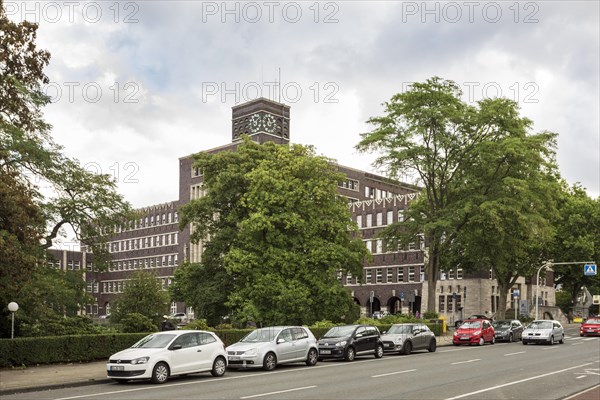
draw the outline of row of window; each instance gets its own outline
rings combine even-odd
[[[415,282],[416,274],[419,274],[419,280],[424,281],[424,276],[422,268],[418,266],[410,266],[406,267],[396,266],[394,267],[370,268],[364,270],[364,281],[366,284],[379,283],[392,283]],[[357,280],[350,272],[346,276],[346,285],[358,284]],[[343,277],[341,272],[338,272],[338,279],[341,283]],[[407,269],[407,274],[405,274],[405,269]]]
[[[140,238],[121,240],[108,243],[108,251],[111,253],[118,253],[118,252],[158,247],[178,244],[178,232],[174,233],[170,233],[158,235],[148,236]]]
[[[375,199],[382,199],[392,197],[396,195],[396,194],[390,191],[383,190],[376,188],[365,186],[365,191],[364,193],[366,198]]]
[[[177,211],[172,211],[174,212],[159,213],[143,217],[138,220],[138,219],[130,221],[127,225],[123,226],[122,225],[118,225],[114,227],[114,232],[119,233],[133,230],[146,228],[152,226],[157,226],[175,223],[178,223],[178,215]],[[102,230],[103,234],[110,234],[109,230],[110,229],[106,228]]]
[[[129,280],[116,280],[114,281],[108,281],[102,282],[102,293],[122,293],[124,290]],[[161,284],[162,290],[166,290],[172,283],[172,277],[160,277],[162,278],[157,278]]]
[[[359,182],[356,180],[351,179],[347,179],[340,182],[338,182],[338,187],[339,187],[347,189],[354,191],[359,191]]]
[[[394,246],[386,245],[382,239],[369,239],[363,241],[368,250],[373,254],[377,254],[392,253],[406,251],[415,251],[424,249],[424,243],[421,241],[419,241],[419,247],[416,242],[411,242],[404,246]]]
[[[109,271],[115,271],[132,270],[153,268],[157,267],[172,266],[178,266],[178,254],[171,254],[169,255],[165,255],[153,257],[149,257],[136,259],[132,259],[120,261],[113,261],[109,267]]]
[[[93,270],[93,263],[88,261],[82,269],[81,261],[68,260],[67,263],[66,270],[81,270],[85,268],[88,272]],[[63,269],[62,260],[47,260],[47,266],[51,268]]]
[[[463,279],[463,270],[464,269],[460,268],[455,269],[457,270],[451,269],[448,271],[442,271],[440,274],[440,280],[448,280],[459,279]]]
[[[455,296],[451,295],[440,295],[438,301],[438,312],[442,313],[445,312],[457,312],[462,305],[462,297],[459,293]]]
[[[380,226],[384,226],[389,225],[395,222],[400,222],[404,221],[404,209],[397,210],[397,215],[395,219],[394,211],[391,210],[386,212],[386,218],[384,222],[383,216],[384,216],[383,212],[377,212],[375,215],[375,220],[373,220],[374,216],[373,214],[359,215],[356,216],[356,222],[359,228],[366,228]]]

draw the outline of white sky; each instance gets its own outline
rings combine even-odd
[[[52,82],[46,89],[55,101],[45,109],[45,118],[54,126],[53,135],[69,154],[93,170],[116,175],[120,191],[136,208],[178,199],[178,157],[231,142],[231,107],[261,95],[291,105],[291,141],[315,146],[318,153],[337,159],[343,165],[369,170],[375,155],[360,155],[354,149],[361,133],[369,130],[365,120],[382,113],[381,105],[412,82],[438,76],[461,84],[468,102],[500,94],[518,101],[524,115],[535,121],[534,131],[549,130],[559,134],[557,157],[562,176],[571,184],[579,181],[593,197],[600,195],[599,59],[599,1],[512,1],[418,2],[380,1],[213,2],[164,1],[4,1],[5,10],[13,20],[40,21],[37,44],[53,55],[46,72]],[[280,70],[283,92],[278,96],[272,88]]]

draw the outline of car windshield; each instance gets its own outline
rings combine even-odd
[[[162,348],[167,346],[176,335],[174,334],[153,334],[145,337],[133,345],[132,348]]]
[[[257,329],[253,331],[242,339],[240,342],[269,342],[273,340],[277,335],[281,329],[267,328],[260,328],[262,329]]]
[[[481,328],[481,322],[477,321],[465,321],[460,327],[460,328],[465,329],[470,329]]]
[[[497,321],[493,323],[492,324],[495,329],[507,328],[510,328],[511,326],[511,322],[509,321]]]
[[[413,326],[411,325],[393,325],[389,330],[387,333],[390,334],[408,334],[412,333]]]
[[[552,329],[553,324],[549,321],[533,321],[529,326],[530,329]]]
[[[590,319],[585,322],[588,324],[600,324],[600,319]]]
[[[354,326],[341,326],[337,327],[333,327],[322,337],[326,338],[347,337],[351,335],[354,331],[356,327]]]

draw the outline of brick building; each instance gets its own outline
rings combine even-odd
[[[349,289],[365,315],[377,311],[422,313],[427,303],[427,285],[424,268],[425,245],[419,236],[404,249],[389,250],[377,235],[386,225],[403,219],[404,213],[412,200],[418,196],[420,188],[339,164],[338,169],[348,178],[339,184],[339,194],[348,198],[348,206],[353,218],[357,223],[364,242],[373,255],[372,261],[365,265],[361,285],[356,277],[338,275],[339,280]],[[108,245],[113,258],[109,271],[97,274],[92,268],[85,267],[88,289],[97,301],[86,310],[93,315],[110,314],[110,304],[123,289],[125,283],[133,271],[140,269],[155,271],[165,289],[171,284],[174,270],[182,260],[201,261],[203,245],[190,243],[190,226],[179,232],[177,207],[203,195],[200,171],[193,167],[193,158],[190,154],[179,159],[179,196],[177,200],[140,209],[142,217],[126,226],[117,227],[117,233]],[[437,310],[451,322],[462,317],[461,307],[464,313],[495,313],[500,300],[497,291],[497,283],[491,274],[466,274],[460,269],[448,269],[441,274],[436,290]],[[239,145],[241,135],[246,134],[259,143],[270,141],[280,144],[290,143],[290,108],[286,105],[261,98],[232,108],[231,142],[223,146],[202,151],[210,153],[233,150]],[[532,307],[535,287],[521,277],[514,289],[519,289],[524,308]],[[541,288],[542,305],[555,306],[552,273],[548,271]],[[185,310],[183,304],[172,304],[172,311],[192,314],[193,310]],[[57,258],[65,261],[60,267],[69,267],[69,255],[58,254]],[[80,262],[85,264],[91,255],[82,253]]]

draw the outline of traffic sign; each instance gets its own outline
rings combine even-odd
[[[597,265],[595,264],[588,264],[584,265],[584,275],[587,276],[593,276],[597,275]]]
[[[520,291],[517,289],[515,289],[512,294],[514,298],[518,298],[520,295]]]

